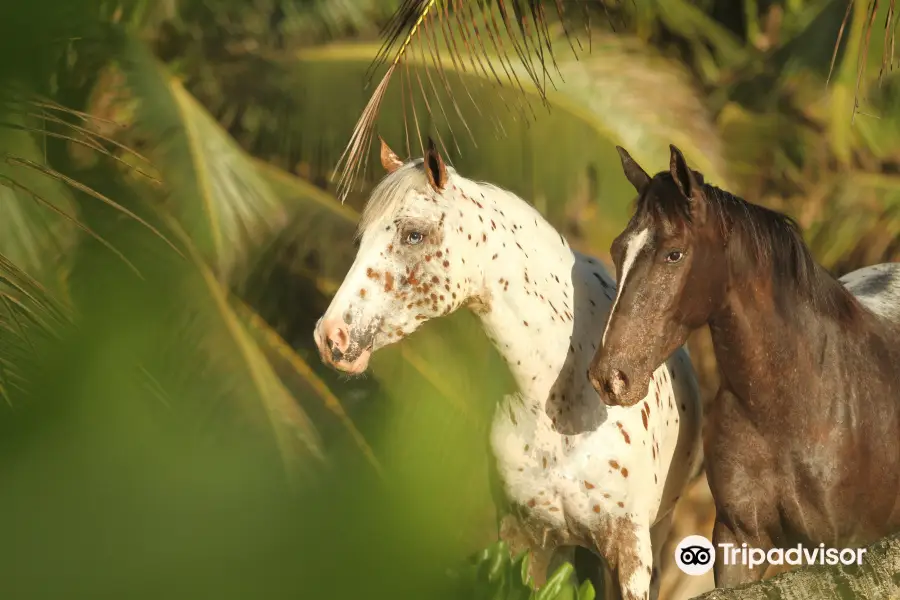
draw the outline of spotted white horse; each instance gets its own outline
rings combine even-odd
[[[493,421],[490,441],[509,511],[501,520],[500,533],[514,551],[532,551],[532,577],[540,586],[555,554],[569,560],[578,545],[603,558],[614,575],[613,587],[627,600],[657,598],[659,551],[668,536],[674,504],[701,465],[699,391],[688,355],[681,349],[655,372],[644,401],[630,408],[605,407],[588,381],[587,371],[615,295],[615,284],[600,262],[574,251],[563,237],[534,208],[509,191],[464,178],[447,165],[431,143],[425,157],[404,163],[382,142],[381,161],[389,174],[376,187],[361,216],[359,250],[351,269],[313,333],[323,361],[344,373],[364,373],[373,352],[410,334],[424,322],[466,306],[480,317],[484,329],[511,369],[519,391],[499,403]]]

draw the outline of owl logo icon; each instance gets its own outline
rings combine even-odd
[[[675,550],[675,561],[677,565],[685,574],[697,576],[706,574],[713,566],[715,562],[715,549],[712,543],[705,537],[698,535],[691,535],[683,539],[678,545]]]

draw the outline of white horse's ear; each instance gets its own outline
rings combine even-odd
[[[379,139],[381,143],[380,156],[382,165],[387,172],[391,173],[395,171],[403,165],[403,161],[399,158],[397,154],[393,152],[383,139],[379,135]]]
[[[427,178],[431,186],[438,192],[442,191],[447,182],[448,174],[446,166],[434,143],[433,139],[428,137],[428,148],[425,154],[424,163]]]

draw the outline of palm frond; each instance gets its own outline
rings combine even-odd
[[[527,79],[545,106],[548,88],[560,74],[554,48],[559,36],[553,33],[543,3],[532,0],[502,0],[474,3],[457,0],[405,0],[383,32],[384,41],[368,71],[369,80],[382,68],[386,69],[365,108],[338,163],[338,195],[344,201],[360,173],[365,170],[375,124],[388,86],[397,72],[401,72],[401,87],[412,95],[414,88],[426,101],[428,115],[433,118],[440,113],[446,120],[448,110],[439,100],[438,87],[448,94],[451,90],[443,57],[450,56],[456,72],[476,74],[479,84],[491,83],[508,108],[514,107],[520,118],[526,119],[534,114],[531,105],[525,106],[526,94],[515,93],[513,102],[504,96],[510,89],[523,92],[522,80]],[[413,126],[419,150],[424,151],[418,114],[413,113]],[[429,64],[438,72],[435,78],[426,70],[424,76],[414,69]],[[564,2],[555,2],[556,15],[561,21],[565,16]],[[454,112],[462,117],[454,95],[449,94]],[[573,54],[575,49],[567,29],[563,28],[563,35],[569,42]],[[439,138],[438,142],[447,152],[447,142]],[[413,151],[407,133],[407,150]],[[434,105],[428,103],[429,96],[435,99]],[[470,138],[476,139],[466,125]],[[454,143],[457,137],[451,132]],[[576,0],[580,4],[588,0]]]
[[[0,220],[0,252],[23,272],[50,289],[60,289],[63,258],[71,248],[76,211],[76,206],[66,186],[60,179],[45,172],[44,157],[38,139],[29,130],[29,119],[8,107],[2,120],[14,127],[0,127],[0,210],[3,216]]]
[[[61,331],[73,323],[72,308],[67,304],[62,304],[50,291],[0,253],[0,398],[13,407],[12,392],[24,392],[28,383],[28,377],[22,368],[40,363],[41,351],[57,340]]]
[[[314,396],[321,401],[325,408],[336,416],[368,461],[380,473],[382,468],[371,447],[345,410],[341,402],[304,359],[292,348],[257,314],[245,304],[238,302],[237,311],[258,342],[292,370],[297,377]],[[295,415],[291,420],[304,423],[309,422],[296,403],[283,406]],[[311,422],[305,429],[312,428]]]
[[[830,83],[834,72],[838,54],[848,23],[852,23],[850,37],[847,41],[850,59],[856,58],[855,65],[845,58],[845,66],[840,69],[845,85],[852,75],[854,81],[852,101],[849,117],[850,123],[854,122],[867,95],[871,82],[877,80],[880,85],[887,74],[893,71],[895,56],[895,41],[896,31],[900,16],[897,11],[896,0],[869,0],[865,3],[861,0],[849,0],[843,22],[835,41],[826,86]],[[879,16],[883,17],[882,35],[873,37]],[[877,70],[877,77],[867,76],[866,72]],[[872,54],[873,42],[876,52]]]
[[[488,179],[535,203],[558,227],[567,224],[566,215],[577,199],[596,203],[606,223],[603,235],[611,232],[622,201],[608,190],[624,182],[614,148],[616,144],[632,148],[645,160],[663,167],[669,144],[674,141],[701,167],[719,182],[729,181],[721,140],[701,92],[685,68],[630,35],[595,35],[590,56],[557,62],[564,81],[545,96],[553,111],[538,121],[519,118],[507,109],[502,97],[482,85],[487,75],[444,62],[443,70],[453,92],[445,92],[439,83],[427,104],[423,97],[409,99],[407,91],[394,86],[386,93],[377,131],[398,152],[402,150],[404,134],[416,135],[408,116],[427,114],[429,104],[435,113],[429,124],[433,138],[447,140],[457,134],[459,147],[451,147],[445,158],[468,177]],[[368,99],[363,91],[348,91],[364,72],[379,49],[375,45],[337,44],[302,51],[287,60],[247,73],[223,76],[233,106],[228,111],[243,117],[232,125],[241,132],[242,143],[259,156],[274,156],[282,168],[294,169],[331,190],[326,180],[352,131],[352,122]],[[452,106],[467,94],[483,114],[457,115]],[[434,76],[439,72],[427,57],[407,56],[408,64]],[[523,77],[526,102],[542,103],[540,92]],[[460,135],[467,121],[477,136],[477,142]],[[358,208],[365,198],[365,192],[353,195],[351,204]],[[249,77],[254,82],[252,95],[241,91]],[[364,184],[372,185],[381,175],[376,168]],[[419,156],[414,139],[407,147],[414,147],[405,157]],[[260,95],[268,106],[279,106],[278,112],[258,105]],[[333,93],[342,95],[342,103],[330,102]],[[378,158],[371,150],[365,156],[369,162]],[[284,93],[300,89],[316,93]],[[446,118],[441,118],[440,104],[445,108]]]
[[[130,139],[139,139],[149,146],[148,156],[170,192],[169,208],[215,270],[219,279],[239,278],[239,273],[253,263],[253,253],[288,222],[284,207],[257,172],[251,160],[182,85],[161,66],[140,43],[127,38],[122,46],[126,57],[118,64],[124,77],[123,95],[134,104],[134,121]]]
[[[353,261],[354,247],[345,241],[352,238],[359,215],[348,206],[336,202],[334,196],[299,177],[294,176],[263,161],[254,160],[257,171],[288,208],[291,218],[286,227],[270,240],[265,257],[258,262],[260,270],[273,264],[275,257],[270,255],[270,251],[279,252],[289,247],[292,256],[291,271],[295,275],[315,281],[320,290],[337,284]],[[241,293],[248,294],[253,293],[251,286],[240,286]],[[337,291],[335,286],[330,292]]]
[[[316,428],[273,369],[252,332],[259,329],[259,321],[251,311],[236,307],[233,299],[180,224],[161,209],[157,212],[186,250],[190,265],[186,281],[189,298],[183,298],[187,305],[173,307],[173,329],[181,329],[186,342],[192,338],[200,353],[178,354],[183,358],[194,355],[198,361],[222,376],[220,394],[214,389],[208,389],[206,395],[211,403],[207,409],[213,413],[222,409],[217,403],[227,396],[245,405],[232,407],[253,413],[261,406],[280,453],[288,480],[295,482],[299,472],[308,465],[304,459],[308,456],[320,461],[325,460]],[[168,364],[168,377],[186,367]],[[194,371],[189,378],[195,383],[202,380]],[[235,393],[244,398],[234,398]]]

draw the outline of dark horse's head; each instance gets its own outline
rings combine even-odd
[[[627,227],[612,243],[611,252],[617,275],[617,292],[600,345],[589,369],[590,380],[605,403],[611,406],[632,406],[646,396],[649,382],[655,369],[685,342],[691,331],[703,325],[724,301],[728,266],[723,248],[725,235],[706,195],[714,188],[705,185],[701,174],[689,168],[681,152],[671,145],[670,171],[657,173],[652,179],[622,147],[618,148],[625,174],[638,193],[636,212]]]

